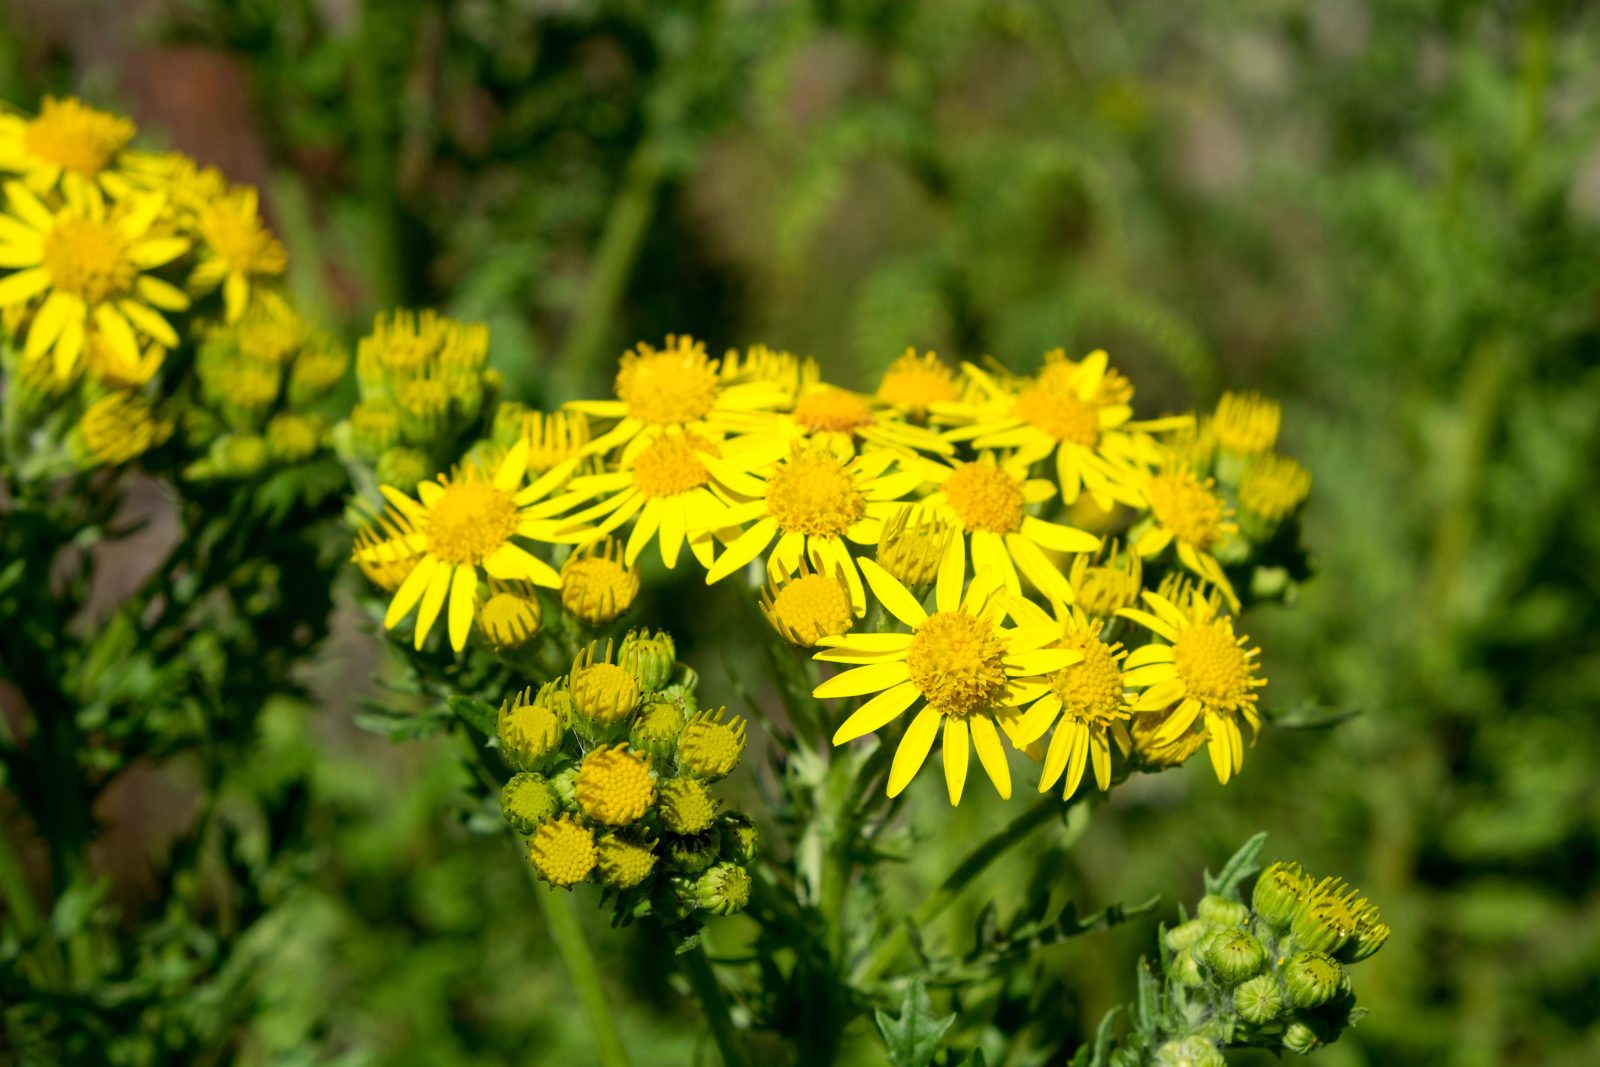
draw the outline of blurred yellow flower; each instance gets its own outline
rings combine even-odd
[[[61,184],[70,185],[80,196],[86,185],[94,185],[115,196],[126,187],[112,178],[112,169],[119,155],[138,133],[133,121],[88,106],[75,98],[44,98],[38,116],[30,118],[10,113],[0,114],[0,171],[20,174],[24,183],[33,191],[43,195]]]
[[[281,276],[287,268],[287,254],[282,243],[262,224],[257,191],[252,188],[243,188],[215,199],[197,212],[196,227],[201,243],[200,261],[191,275],[189,285],[197,293],[207,293],[222,285],[226,322],[237,322],[245,314],[253,280]]]

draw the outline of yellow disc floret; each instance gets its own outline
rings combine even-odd
[[[693,433],[670,433],[658,436],[635,457],[631,476],[634,487],[647,498],[666,498],[691,491],[709,484],[710,473],[700,458],[700,454],[719,455],[715,444]]]
[[[575,788],[578,803],[588,817],[605,825],[620,826],[638,821],[655,800],[656,786],[648,758],[642,758],[629,751],[626,743],[610,747],[597,748],[586,756],[579,771]]]
[[[138,276],[138,268],[131,256],[132,243],[114,221],[64,215],[42,238],[42,266],[54,289],[77,297],[92,307],[129,294]]]
[[[726,776],[737,766],[746,743],[746,725],[743,719],[736,716],[726,721],[722,717],[722,711],[697,713],[686,725],[679,738],[679,762],[682,770],[704,779],[714,781]]]
[[[543,618],[538,600],[529,587],[518,588],[506,587],[493,592],[478,614],[478,623],[484,635],[491,645],[498,649],[516,648],[528,642],[539,630]]]
[[[767,510],[783,532],[828,537],[841,536],[865,515],[866,498],[845,466],[836,456],[824,449],[797,447],[786,460],[774,469],[766,483]]]
[[[641,588],[638,572],[626,565],[620,543],[611,538],[594,543],[570,557],[562,567],[560,593],[563,608],[589,626],[602,626],[615,620],[631,606]]]
[[[529,857],[538,877],[556,887],[568,887],[585,881],[595,868],[598,856],[593,831],[570,816],[560,816],[540,824],[529,842]]]
[[[797,402],[792,415],[797,424],[810,433],[852,433],[873,423],[873,412],[867,401],[855,394],[840,388],[828,386],[809,393]]]
[[[653,870],[657,861],[653,841],[645,841],[621,834],[609,833],[601,838],[598,848],[598,864],[603,881],[608,885],[620,889],[629,889],[641,884]]]
[[[920,419],[926,416],[932,406],[956,401],[961,394],[955,372],[933,353],[919,354],[911,347],[906,352],[889,366],[879,384],[876,395],[878,399]]]
[[[1052,691],[1061,700],[1064,718],[1097,725],[1106,725],[1128,717],[1124,696],[1124,685],[1119,664],[1121,645],[1107,645],[1090,629],[1066,631],[1057,646],[1078,651],[1083,659],[1054,673],[1049,679]]]
[[[1189,696],[1201,701],[1207,709],[1231,712],[1254,706],[1257,696],[1254,689],[1265,683],[1255,677],[1256,650],[1246,648],[1247,639],[1235,635],[1231,619],[1223,616],[1206,621],[1197,621],[1179,631],[1173,646],[1173,662]]]
[[[995,533],[1011,533],[1021,526],[1025,501],[1022,482],[997,464],[981,461],[959,463],[939,487],[967,532],[984,531]]]
[[[441,479],[444,491],[429,505],[425,529],[431,554],[448,563],[475,566],[509,542],[517,527],[518,509],[513,491],[498,488],[470,464],[452,480]]]
[[[536,697],[532,689],[526,689],[503,702],[497,718],[497,733],[502,750],[511,761],[519,765],[530,764],[553,752],[560,743],[567,727],[569,696],[552,684],[541,688]]]
[[[663,783],[660,788],[659,809],[663,825],[674,834],[696,834],[708,829],[716,820],[717,804],[704,782],[694,778],[676,778]]]
[[[1006,691],[1007,679],[1003,662],[1004,646],[993,622],[959,609],[935,613],[918,627],[907,654],[910,679],[931,706],[946,715],[963,716],[995,705]]]
[[[1188,469],[1177,469],[1153,476],[1145,492],[1155,520],[1179,541],[1206,550],[1220,542],[1227,529],[1225,504],[1213,490],[1211,479],[1202,479]]]
[[[1057,440],[1092,448],[1098,442],[1100,431],[1097,409],[1078,397],[1075,392],[1052,388],[1042,383],[1028,386],[1021,391],[1013,405],[1012,414]]]
[[[629,417],[648,425],[676,425],[699,421],[710,411],[719,394],[717,362],[709,358],[702,343],[690,338],[669,335],[665,348],[659,350],[643,342],[624,355],[615,382],[616,396],[626,404]]]
[[[579,655],[570,674],[570,689],[578,710],[584,715],[603,725],[610,725],[623,721],[638,708],[641,697],[639,682],[633,673],[612,661],[613,647],[608,641],[603,658],[597,655],[596,646],[592,644]]]
[[[821,638],[844,634],[853,627],[855,620],[848,585],[837,576],[813,572],[806,568],[802,574],[782,582],[771,582],[761,595],[761,609],[776,631],[792,644],[813,648]]]

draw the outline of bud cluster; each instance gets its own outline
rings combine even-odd
[[[595,881],[613,896],[620,914],[654,913],[670,921],[702,912],[731,915],[748,902],[756,831],[750,818],[726,810],[710,788],[736,768],[746,743],[746,725],[739,717],[699,708],[694,693],[696,675],[677,661],[673,638],[663,631],[633,630],[618,644],[592,644],[580,652],[564,678],[508,697],[498,713],[497,734],[501,754],[517,772],[501,792],[502,811],[509,824],[528,839],[529,859],[538,877],[558,887]]]
[[[1376,907],[1339,879],[1313,880],[1297,863],[1281,862],[1268,866],[1257,879],[1248,904],[1232,895],[1209,894],[1200,900],[1194,917],[1162,932],[1161,967],[1164,983],[1155,1017],[1140,1019],[1141,1027],[1115,1061],[1121,1067],[1140,1065],[1223,1064],[1222,1049],[1247,1046],[1302,1055],[1331,1042],[1360,1016],[1347,968],[1381,949],[1389,934]]]

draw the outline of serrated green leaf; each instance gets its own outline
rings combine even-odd
[[[899,1017],[891,1017],[881,1010],[875,1012],[876,1022],[886,1046],[891,1067],[929,1067],[940,1049],[943,1036],[956,1019],[955,1013],[939,1018],[932,1015],[932,1004],[922,980],[918,979],[908,984]]]

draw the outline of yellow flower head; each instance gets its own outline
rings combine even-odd
[[[1067,577],[1074,591],[1076,605],[1091,617],[1109,619],[1121,609],[1137,605],[1142,590],[1143,570],[1142,561],[1137,553],[1121,551],[1117,541],[1111,540],[1095,555],[1082,554],[1075,557]]]
[[[1277,402],[1256,393],[1230,393],[1223,394],[1218,403],[1213,423],[1216,439],[1223,448],[1241,455],[1259,455],[1270,451],[1276,443],[1281,423],[1282,408]]]
[[[548,683],[536,693],[530,688],[515,694],[502,703],[497,716],[497,734],[502,750],[514,765],[527,768],[554,751],[560,745],[570,721],[572,698],[558,683]]]
[[[913,348],[908,348],[905,353],[889,365],[880,381],[875,395],[878,400],[918,421],[924,421],[933,410],[943,405],[952,404],[960,400],[962,391],[956,372],[931,352],[920,354]]]
[[[600,840],[598,848],[598,864],[604,884],[619,889],[628,889],[639,885],[650,875],[656,864],[655,841],[638,839],[627,834],[607,833]]]
[[[405,541],[403,530],[384,514],[378,514],[366,525],[357,530],[351,557],[366,578],[384,592],[392,593],[400,587],[420,557],[420,553],[411,551]]]
[[[586,881],[599,861],[593,831],[572,817],[563,815],[546,821],[539,825],[529,842],[529,857],[538,877],[554,886],[567,887]]]
[[[292,464],[303,462],[313,456],[321,446],[324,428],[321,417],[286,411],[272,415],[266,426],[265,435],[269,452],[277,462]]]
[[[91,378],[110,388],[136,389],[149,383],[161,368],[166,358],[166,349],[158,343],[149,342],[141,346],[137,358],[130,359],[127,353],[113,345],[102,332],[93,332],[88,336],[86,348],[86,369]]]
[[[131,120],[92,108],[73,98],[44,98],[38,117],[29,119],[16,115],[0,115],[0,170],[20,174],[31,189],[43,194],[64,180],[81,193],[84,184],[97,184],[107,179],[120,154],[133,139],[138,129]],[[121,188],[111,181],[106,193]]]
[[[723,385],[735,385],[756,382],[775,387],[782,395],[781,407],[790,407],[803,388],[819,379],[819,369],[815,361],[809,358],[802,359],[786,351],[775,350],[764,344],[756,344],[748,347],[742,355],[737,349],[727,349],[721,361],[720,378]]]
[[[762,612],[777,633],[790,643],[803,647],[814,647],[821,638],[840,636],[854,627],[855,619],[849,585],[837,571],[831,575],[813,571],[807,561],[803,561],[798,575],[769,576],[767,586],[761,592],[759,602]]]
[[[560,596],[564,610],[587,625],[597,627],[611,623],[627,611],[638,595],[640,584],[639,573],[623,561],[621,545],[613,539],[606,538],[584,546],[569,557],[560,569]]]
[[[862,665],[827,680],[813,692],[820,699],[876,694],[846,719],[832,738],[836,746],[880,729],[917,704],[921,707],[906,730],[891,765],[887,792],[893,797],[905,789],[925,761],[942,724],[946,783],[952,804],[959,803],[965,784],[970,741],[999,795],[1010,797],[1010,772],[999,736],[1000,729],[1012,733],[1020,723],[1016,708],[1045,694],[1048,684],[1044,676],[1079,659],[1075,651],[1048,648],[1060,635],[1060,626],[1047,624],[1008,629],[1002,625],[1016,599],[1006,592],[1002,578],[986,569],[963,591],[961,573],[942,569],[935,588],[935,610],[931,615],[904,585],[873,561],[863,559],[861,569],[877,599],[892,616],[911,629],[912,633],[855,633],[824,640],[818,660]]]
[[[629,751],[626,744],[594,749],[583,759],[576,782],[576,798],[585,815],[599,823],[612,826],[622,826],[638,821],[656,800],[656,786],[647,755],[643,758]]]
[[[178,346],[178,334],[160,312],[186,309],[190,300],[179,290],[149,273],[183,255],[190,247],[188,238],[153,235],[152,228],[165,205],[161,197],[131,198],[109,208],[96,187],[68,199],[58,211],[48,208],[18,181],[5,184],[9,212],[0,216],[0,270],[14,270],[0,281],[0,307],[23,305],[42,297],[27,333],[23,355],[29,359],[51,351],[58,377],[67,378],[74,370],[90,336],[99,333],[128,363],[140,361],[140,334],[170,348]]]
[[[166,440],[172,429],[170,422],[156,417],[147,402],[136,393],[120,391],[106,395],[88,407],[80,420],[78,430],[85,452],[96,462],[106,465],[119,465],[135,458]]]
[[[1311,473],[1292,458],[1271,455],[1258,458],[1247,467],[1238,486],[1239,504],[1248,515],[1269,524],[1277,523],[1292,514],[1307,499],[1311,486]]]
[[[969,551],[974,570],[991,569],[1014,595],[1021,592],[1019,573],[1047,597],[1069,603],[1074,593],[1063,572],[1047,553],[1091,553],[1102,545],[1099,536],[1028,514],[1028,506],[1050,498],[1056,490],[1048,480],[1027,478],[1027,465],[1013,459],[1001,463],[987,453],[974,461],[959,461],[951,465],[927,463],[924,470],[937,489],[922,502],[935,516],[950,524],[955,531],[941,561],[941,574],[947,568],[958,579],[965,575]]]
[[[659,808],[663,825],[671,832],[681,834],[696,834],[707,830],[715,821],[719,806],[703,780],[685,777],[668,780],[660,786]]]
[[[1231,584],[1212,552],[1225,540],[1239,531],[1229,507],[1218,493],[1212,478],[1202,478],[1185,467],[1171,467],[1146,476],[1142,491],[1150,513],[1150,522],[1133,543],[1133,551],[1146,558],[1159,554],[1169,545],[1175,544],[1180,561],[1193,573],[1217,586],[1231,605],[1237,608],[1237,600]]]
[[[356,359],[357,373],[364,397],[393,396],[403,384],[424,377],[438,379],[449,389],[479,389],[488,354],[489,333],[487,325],[462,323],[428,310],[417,312],[402,310],[376,316],[372,332],[358,342]]]
[[[681,771],[709,781],[715,781],[727,776],[738,764],[746,743],[746,722],[738,716],[724,718],[726,709],[699,712],[691,718],[680,733],[678,757]]]
[[[200,210],[196,220],[196,229],[203,245],[202,259],[190,278],[191,289],[204,294],[222,285],[226,320],[237,323],[249,305],[252,280],[282,275],[287,267],[287,254],[283,245],[263,224],[259,214],[258,194],[254,188],[244,188],[215,199]]]
[[[608,641],[602,654],[593,642],[580,652],[569,675],[569,686],[578,711],[601,725],[613,725],[624,721],[638,709],[641,698],[641,688],[634,672],[614,661],[614,646]]]
[[[541,472],[582,455],[590,440],[588,418],[580,413],[566,411],[551,413],[528,411],[520,419],[519,434],[529,445],[529,471]]]
[[[1047,792],[1065,774],[1062,797],[1069,798],[1077,791],[1087,768],[1092,765],[1096,783],[1102,791],[1111,785],[1111,744],[1114,740],[1125,753],[1132,746],[1125,727],[1130,715],[1125,698],[1121,664],[1126,654],[1119,643],[1107,643],[1101,638],[1102,624],[1075,607],[1059,608],[1056,621],[1062,633],[1054,646],[1079,653],[1079,660],[1048,675],[1049,690],[1028,709],[1018,729],[1018,741],[1024,744],[1038,740],[1052,725],[1056,726],[1045,759],[1038,791]],[[1023,611],[1035,622],[1048,620],[1041,611],[1029,604]]]
[[[533,587],[527,582],[506,582],[491,578],[489,598],[478,612],[479,628],[492,648],[503,650],[516,648],[526,644],[538,633],[542,620],[542,610]]]
[[[385,485],[381,489],[391,505],[391,523],[404,532],[398,544],[387,542],[364,550],[375,556],[416,555],[416,564],[395,594],[385,617],[385,627],[392,628],[416,609],[415,646],[420,650],[448,598],[448,633],[453,649],[463,650],[477,606],[479,572],[503,580],[524,580],[553,589],[561,584],[556,571],[516,542],[537,532],[537,525],[525,513],[570,475],[570,467],[564,464],[523,488],[527,446],[520,443],[511,450],[490,478],[470,464],[455,474],[420,483],[416,499]]]
[[[907,506],[899,509],[886,524],[877,547],[876,560],[885,570],[913,591],[925,590],[933,585],[942,561],[956,532],[953,524],[941,518],[933,510],[916,506]]]
[[[1198,723],[1202,723],[1214,769],[1223,784],[1242,767],[1243,743],[1239,726],[1241,719],[1254,731],[1259,728],[1258,691],[1267,681],[1258,676],[1259,649],[1249,647],[1248,638],[1236,634],[1231,618],[1218,612],[1214,601],[1192,591],[1183,607],[1156,593],[1146,592],[1142,597],[1151,610],[1125,609],[1118,614],[1141,623],[1168,643],[1150,643],[1134,651],[1126,661],[1126,685],[1142,691],[1131,707],[1135,712],[1174,710],[1152,740],[1157,746],[1177,742]]]

